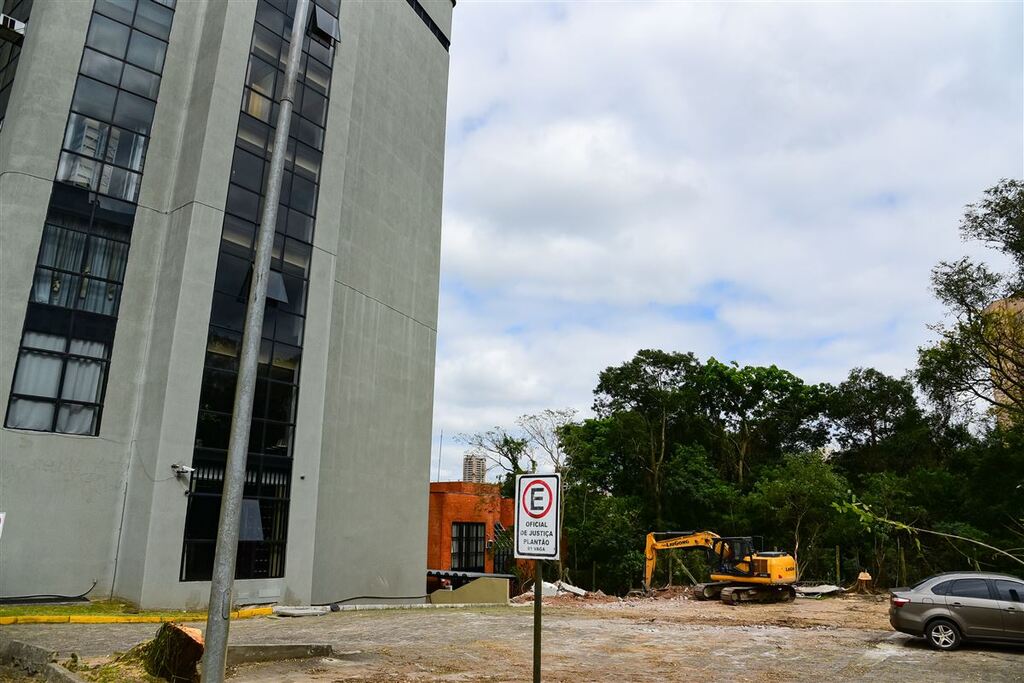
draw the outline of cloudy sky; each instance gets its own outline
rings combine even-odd
[[[441,479],[460,479],[462,449],[454,435],[512,423],[517,415],[568,406],[587,414],[599,370],[626,361],[641,347],[691,352],[743,364],[777,364],[810,381],[840,381],[853,366],[872,366],[899,376],[914,363],[916,348],[930,337],[926,325],[942,316],[928,289],[930,267],[972,249],[959,241],[957,226],[963,207],[1001,177],[1022,177],[1024,109],[1024,3],[858,3],[507,2],[460,0],[454,12],[449,94],[432,478],[436,478],[439,434],[444,431]]]

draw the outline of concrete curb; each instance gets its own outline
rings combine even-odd
[[[503,607],[516,606],[506,602],[497,602],[495,603],[467,603],[435,604],[423,603],[390,605],[382,604],[338,605],[338,611],[395,610],[426,609],[464,608],[497,607]]]
[[[59,623],[96,624],[123,623],[157,623],[205,620],[206,614],[190,616],[101,615],[40,615],[0,616],[0,625],[29,624],[55,624]],[[244,619],[273,614],[273,609],[269,607],[261,607],[238,610],[230,613],[231,619]]]

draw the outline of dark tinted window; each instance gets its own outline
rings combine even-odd
[[[130,65],[125,65],[121,87],[125,89],[151,99],[156,99],[157,94],[160,82],[160,77],[137,67]]]
[[[991,599],[987,581],[983,579],[960,579],[954,581],[952,586],[947,595],[958,597],[987,599]]]
[[[107,120],[111,119],[117,93],[116,89],[88,78],[79,78],[72,104],[72,109],[97,119]]]
[[[135,26],[162,39],[167,40],[169,34],[173,16],[172,11],[149,0],[141,0],[135,18]]]
[[[932,587],[931,592],[938,595],[946,595],[953,582],[950,580],[939,583]]]
[[[166,48],[166,43],[138,31],[133,31],[127,57],[129,62],[149,70],[158,72],[162,69],[164,56]]]
[[[90,49],[85,49],[80,69],[81,73],[116,86],[121,76],[123,62]]]
[[[98,15],[94,15],[88,34],[86,45],[120,58],[124,57],[129,38],[130,30],[127,26]]]
[[[1006,580],[997,579],[995,582],[996,589],[1000,600],[1011,602],[1024,602],[1024,583]]]

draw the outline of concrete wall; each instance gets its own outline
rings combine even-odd
[[[314,603],[363,595],[421,595],[425,581],[427,505],[438,289],[443,151],[449,55],[407,4],[366,2],[343,4],[343,32],[354,13],[358,13],[358,42],[337,55],[354,69],[344,175],[326,170],[320,196],[340,194],[331,319],[323,447],[321,454],[312,593]]]

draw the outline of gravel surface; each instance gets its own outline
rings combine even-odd
[[[787,681],[1024,681],[1024,648],[972,645],[954,653],[933,653],[922,641],[891,632],[887,624],[885,602],[868,599],[799,600],[791,604],[731,606],[680,599],[565,603],[546,607],[544,617],[544,681],[579,681],[704,680],[736,683]],[[500,608],[347,612],[299,619],[262,618],[237,622],[230,631],[233,643],[326,642],[334,646],[336,657],[238,667],[232,681],[356,681],[528,681],[531,675],[532,611],[529,607]],[[10,625],[10,636],[44,646],[89,657],[121,651],[153,635],[153,624],[81,625]]]

